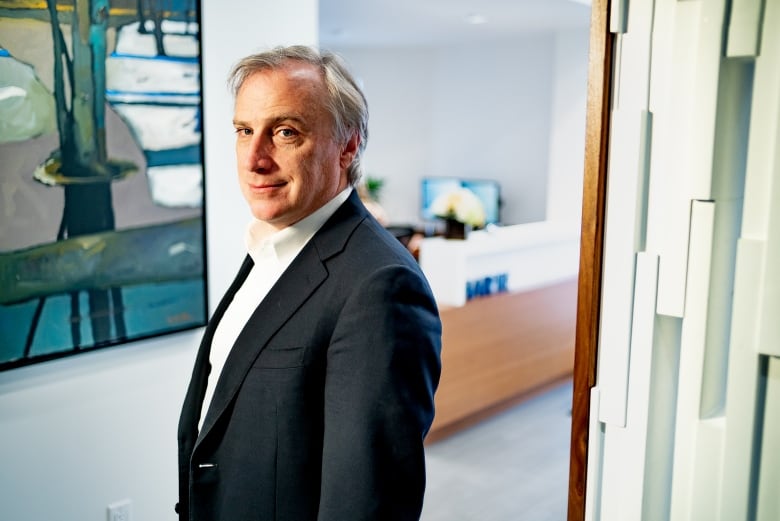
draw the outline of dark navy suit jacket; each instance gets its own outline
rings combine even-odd
[[[410,254],[372,218],[354,192],[301,251],[254,312],[230,352],[200,433],[197,428],[209,370],[208,353],[216,325],[253,265],[248,256],[205,331],[182,410],[179,427],[179,518],[200,521],[302,521],[419,520],[425,485],[423,441],[434,416],[433,398],[440,374],[441,327],[436,306],[425,277]]]

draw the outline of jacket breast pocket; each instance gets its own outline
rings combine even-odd
[[[267,346],[259,355],[254,366],[257,368],[266,368],[277,369],[301,367],[304,362],[305,346],[288,347],[272,346]]]

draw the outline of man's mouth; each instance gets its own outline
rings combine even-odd
[[[256,184],[250,183],[249,186],[251,191],[259,193],[263,193],[272,192],[280,188],[284,187],[287,183],[279,181],[281,182],[265,182],[260,184]]]

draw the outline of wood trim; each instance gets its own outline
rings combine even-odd
[[[600,301],[608,147],[613,41],[613,36],[609,31],[609,18],[610,0],[592,0],[586,121],[586,134],[580,255],[575,343],[568,505],[567,521],[584,521],[591,389],[595,384]]]

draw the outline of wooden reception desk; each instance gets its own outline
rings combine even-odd
[[[434,441],[570,376],[573,372],[578,260],[579,254],[579,229],[576,223],[550,222],[546,221],[494,228],[473,233],[466,240],[424,239],[420,246],[420,264],[428,279],[440,308],[443,329],[442,348],[442,376],[436,396],[436,415],[427,441]]]
[[[431,442],[447,436],[533,393],[570,376],[573,370],[576,309],[576,277],[565,281],[526,291],[514,292],[476,298],[459,307],[442,307],[441,316],[443,329],[442,348],[442,374],[435,400],[436,416],[427,440]]]

